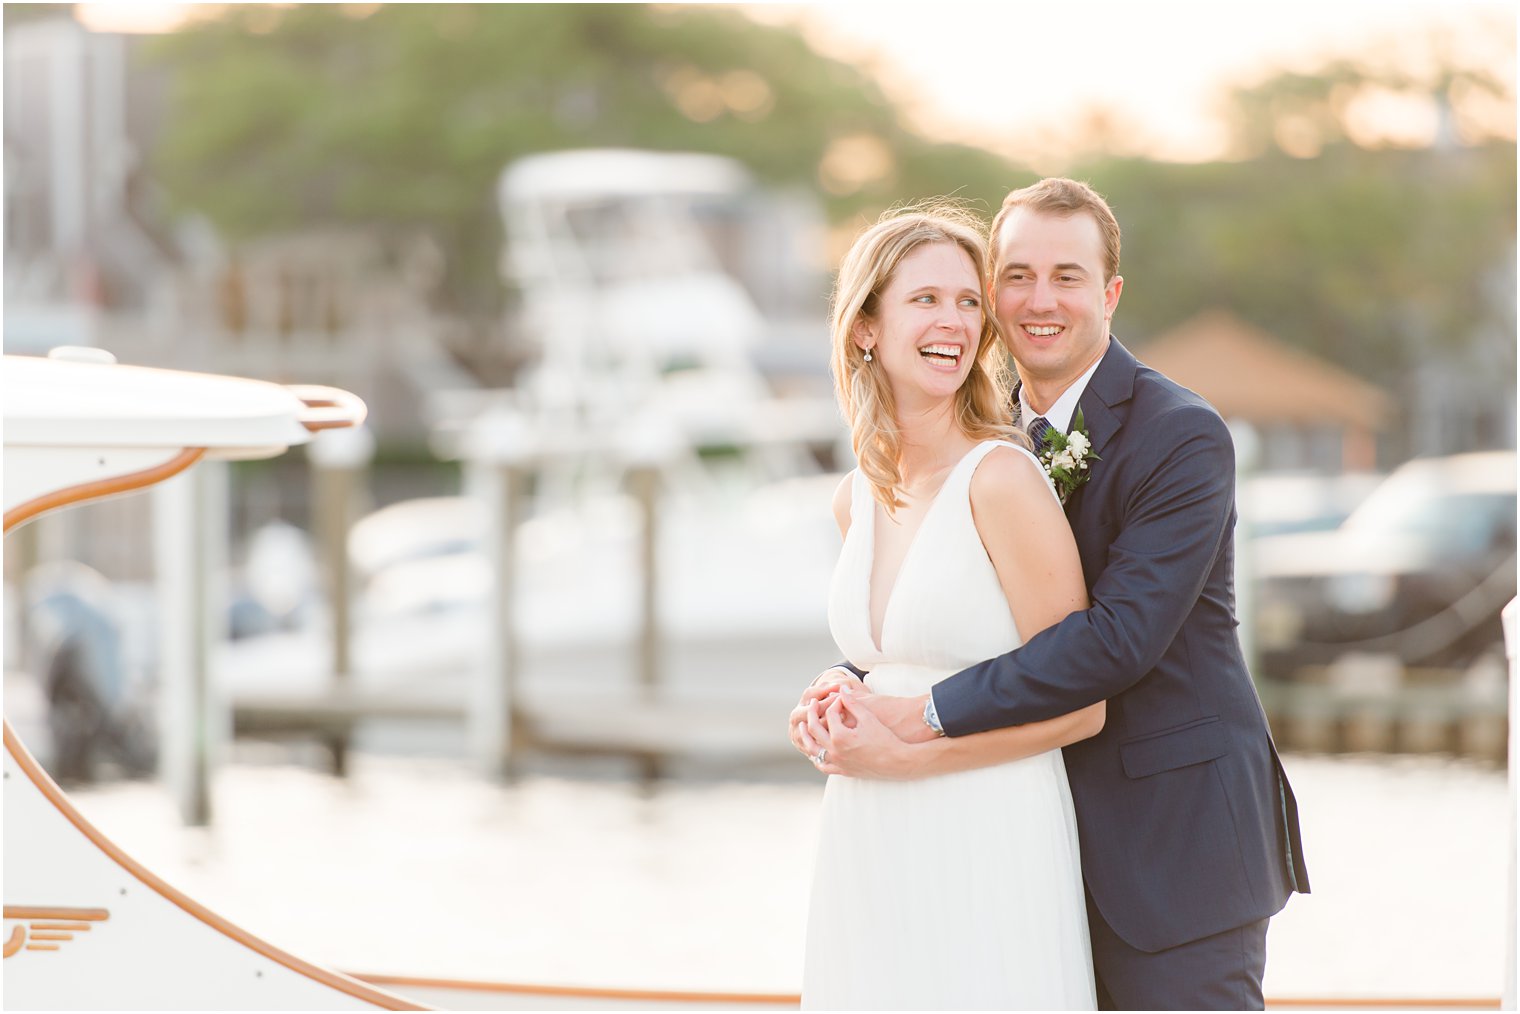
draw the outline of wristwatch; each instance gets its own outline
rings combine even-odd
[[[930,694],[925,704],[922,716],[924,723],[937,735],[942,737],[946,735],[936,709],[932,695]]]

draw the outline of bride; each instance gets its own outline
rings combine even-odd
[[[1103,703],[1048,721],[909,746],[855,702],[862,694],[918,695],[954,671],[1004,652],[1088,603],[1075,544],[1057,497],[1009,416],[1008,374],[992,314],[983,312],[985,249],[977,219],[951,204],[891,212],[857,239],[838,272],[832,315],[832,367],[860,466],[838,487],[833,508],[845,540],[830,591],[830,628],[842,652],[868,679],[832,668],[805,693],[791,720],[792,741],[828,776],[808,925],[802,1001],[804,1008],[1093,1009],[1095,997],[1074,811],[1059,747],[1094,735],[1104,725]]]

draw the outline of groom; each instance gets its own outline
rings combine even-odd
[[[1235,463],[1231,436],[1218,414],[1202,399],[1138,362],[1108,331],[1121,291],[1119,226],[1104,199],[1082,182],[1048,179],[1008,195],[992,226],[990,298],[1020,375],[1018,421],[1038,444],[1047,426],[1067,432],[1079,413],[1095,458],[1065,507],[1077,541],[1092,603],[1011,652],[954,674],[921,698],[855,697],[905,740],[955,736],[1048,719],[1107,699],[1107,725],[1098,735],[1063,750],[1077,813],[1099,1003],[1103,1009],[1261,1009],[1267,923],[1294,891],[1309,892],[1294,797],[1283,772],[1235,632],[1233,576]],[[794,711],[793,740],[805,754],[814,750]],[[931,870],[923,881],[903,888],[933,892]],[[805,694],[799,713],[835,679]]]

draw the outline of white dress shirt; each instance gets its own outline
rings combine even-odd
[[[1027,399],[1027,387],[1021,386],[1019,390],[1020,418],[1026,431],[1034,418],[1041,415],[1054,427],[1064,433],[1069,431],[1072,419],[1081,396],[1102,359],[1101,355],[1097,360],[1058,397],[1046,413],[1038,413],[1033,410]]]

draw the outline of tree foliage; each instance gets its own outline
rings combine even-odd
[[[501,290],[493,269],[501,238],[492,190],[502,166],[524,154],[571,147],[614,146],[717,152],[741,159],[762,181],[816,189],[836,222],[865,221],[890,204],[951,191],[992,211],[1008,189],[1033,181],[1033,173],[975,147],[933,143],[907,130],[877,84],[859,69],[815,54],[793,30],[754,23],[733,10],[673,5],[423,5],[230,7],[158,42],[152,57],[172,71],[177,96],[154,165],[179,206],[200,210],[233,239],[315,224],[362,223],[396,236],[430,235],[449,256],[447,295],[455,308],[492,309]],[[1233,94],[1232,121],[1245,161],[1192,165],[1094,158],[1071,170],[1109,195],[1126,233],[1120,333],[1136,341],[1154,337],[1202,308],[1221,305],[1286,340],[1393,387],[1434,347],[1459,350],[1496,317],[1513,316],[1516,150],[1512,140],[1411,150],[1369,150],[1354,143],[1356,96],[1394,89],[1457,111],[1476,96],[1513,103],[1513,85],[1438,61],[1419,78],[1341,61],[1316,74],[1283,73]],[[1309,132],[1316,157],[1300,157]]]
[[[1095,163],[1085,175],[1108,196],[1124,228],[1123,272],[1127,282],[1119,315],[1122,330],[1141,339],[1155,336],[1201,309],[1222,306],[1289,342],[1392,387],[1431,353],[1461,351],[1498,310],[1492,288],[1507,277],[1512,295],[1515,230],[1515,146],[1497,144],[1454,153],[1365,151],[1343,144],[1311,161],[1274,155],[1246,162],[1188,166],[1138,162]]]
[[[320,222],[364,222],[395,233],[429,233],[451,257],[450,276],[456,303],[489,302],[494,249],[501,239],[492,203],[493,184],[503,165],[524,154],[565,148],[611,146],[716,152],[739,158],[764,181],[818,187],[826,158],[844,165],[844,178],[826,180],[831,211],[841,215],[917,193],[937,192],[952,177],[985,199],[998,197],[1006,171],[1001,160],[974,148],[933,144],[907,131],[877,85],[859,70],[811,52],[797,32],[755,24],[734,11],[707,8],[586,4],[398,5],[233,8],[160,40],[150,58],[174,71],[172,123],[155,158],[157,172],[180,207],[198,209],[233,239]],[[878,158],[849,161],[850,141]]]

